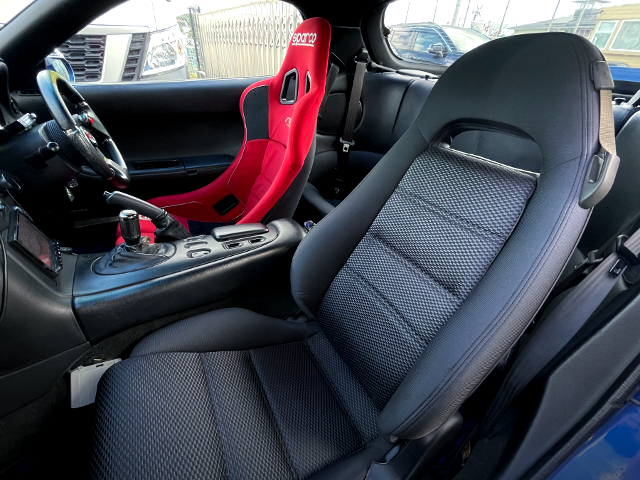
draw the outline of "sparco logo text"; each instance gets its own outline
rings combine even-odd
[[[295,33],[292,38],[292,45],[297,46],[305,46],[314,47],[314,44],[317,38],[317,33]]]

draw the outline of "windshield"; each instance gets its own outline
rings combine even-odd
[[[0,0],[0,23],[3,26],[11,20],[26,7],[31,4],[35,0]]]
[[[477,32],[467,29],[458,28],[447,26],[442,26],[442,28],[455,45],[461,52],[465,53],[489,41],[489,38]]]

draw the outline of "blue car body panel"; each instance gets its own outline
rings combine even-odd
[[[591,480],[612,479],[627,480],[640,479],[640,392],[611,418],[560,467],[550,476],[548,480]]]
[[[614,80],[623,81],[640,82],[640,68],[618,67],[614,66],[610,66],[611,73]]]

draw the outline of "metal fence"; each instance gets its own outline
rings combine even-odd
[[[241,6],[204,13],[197,16],[200,53],[206,78],[225,78],[259,76],[268,76],[276,74],[284,59],[290,38],[297,27],[303,20],[298,10],[290,4],[279,0],[265,0]]]

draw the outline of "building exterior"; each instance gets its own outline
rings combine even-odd
[[[550,20],[546,20],[529,24],[509,27],[516,34],[552,32],[561,32],[574,33],[586,37],[590,37],[597,22],[598,15],[601,13],[602,9],[589,8],[591,9],[584,9],[584,13],[581,9],[577,9],[572,16],[560,17]]]
[[[592,34],[589,38],[595,45],[599,47],[611,67],[623,67],[640,68],[640,3],[608,7],[602,9]]]

